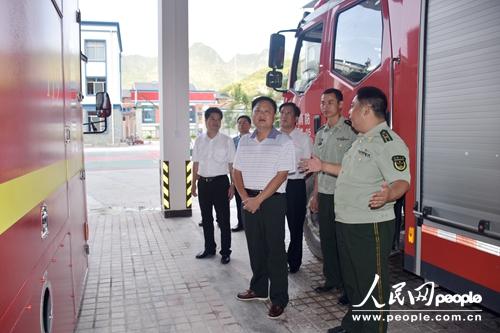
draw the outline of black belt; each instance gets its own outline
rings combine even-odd
[[[220,176],[208,177],[199,176],[199,180],[209,183],[208,182],[216,181],[215,180],[227,177],[227,175],[218,175]]]
[[[261,193],[263,191],[261,190],[257,190],[249,189],[245,188],[245,190],[249,196],[250,197],[255,197]],[[276,192],[271,195],[273,196],[282,195],[283,193]]]

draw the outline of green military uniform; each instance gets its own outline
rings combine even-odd
[[[389,287],[388,260],[390,252],[394,230],[394,202],[390,202],[379,208],[373,210],[369,206],[369,201],[373,193],[380,191],[383,183],[390,184],[398,180],[410,181],[408,148],[399,136],[394,132],[383,122],[368,132],[359,136],[343,159],[341,172],[338,177],[335,195],[336,202],[335,207],[337,226],[339,252],[342,272],[345,288],[352,305],[361,304],[370,290],[376,274],[380,275],[380,280],[371,293],[379,304],[385,304],[384,309],[388,309]],[[376,321],[356,321],[352,319],[353,310],[378,310],[371,297],[364,305],[356,308],[350,307],[342,322],[342,327],[350,332],[385,332],[387,328],[386,320]],[[381,314],[385,316],[385,312],[365,312],[372,314]]]
[[[340,272],[339,260],[336,236],[334,202],[334,194],[337,177],[326,173],[320,172],[318,175],[318,188],[319,226],[321,247],[323,258],[323,273],[325,277],[325,287],[342,287],[342,278]],[[340,117],[336,124],[332,128],[327,125],[322,126],[316,135],[313,149],[313,153],[323,161],[337,164],[341,163],[343,157],[357,137],[350,126],[346,124],[344,118]]]

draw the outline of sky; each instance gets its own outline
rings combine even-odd
[[[295,28],[302,16],[303,7],[309,0],[185,0],[189,2],[189,45],[200,42],[209,46],[216,50],[226,62],[236,54],[258,53],[268,48],[270,34],[279,30]],[[157,30],[158,16],[158,0],[80,0],[79,3],[83,21],[106,21],[119,22],[124,55],[138,54],[145,56],[157,56],[158,35]],[[287,53],[292,53],[291,47],[292,34],[287,34]]]

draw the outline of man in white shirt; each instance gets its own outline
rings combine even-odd
[[[296,160],[292,141],[289,136],[281,133],[273,127],[274,120],[277,109],[276,102],[267,96],[261,96],[252,101],[252,119],[256,129],[252,134],[243,136],[240,141],[234,162],[233,175],[236,187],[242,199],[243,207],[243,215],[251,268],[253,273],[249,289],[237,295],[237,299],[243,301],[266,300],[269,295],[272,303],[267,316],[272,319],[280,318],[289,301],[287,267],[285,244],[285,217],[286,203],[285,192],[288,173],[296,170]]]
[[[207,132],[200,135],[195,142],[192,155],[193,165],[193,179],[192,192],[193,196],[199,195],[199,202],[201,211],[205,245],[204,250],[196,255],[197,260],[214,256],[216,251],[216,244],[214,238],[214,232],[212,208],[215,207],[217,221],[219,225],[221,234],[221,263],[226,264],[230,262],[231,246],[230,214],[229,203],[234,194],[234,186],[227,175],[232,173],[232,163],[234,159],[235,151],[234,144],[231,138],[219,132],[223,115],[219,108],[212,107],[205,110],[205,120]]]
[[[249,134],[251,126],[251,118],[246,115],[240,115],[237,119],[237,127],[240,134],[232,138],[236,148],[237,149],[240,140],[243,135]],[[234,232],[238,232],[245,229],[244,228],[241,209],[242,202],[240,197],[237,191],[235,191],[235,197],[237,209],[237,217],[238,223],[236,227],[231,229]]]
[[[290,273],[295,273],[299,270],[302,260],[302,252],[303,228],[306,212],[307,199],[305,178],[305,174],[297,171],[288,174],[288,179],[286,189],[286,198],[287,202],[286,209],[286,215],[290,236],[290,241],[287,253],[287,259]],[[312,141],[309,136],[296,127],[301,111],[296,104],[289,102],[281,105],[279,109],[280,113],[280,130],[290,136],[294,144],[296,161],[296,166],[301,159],[310,159],[312,151]]]

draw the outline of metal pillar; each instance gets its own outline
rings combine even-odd
[[[160,143],[161,159],[160,164],[161,202],[165,218],[172,217],[184,217],[192,215],[191,206],[191,178],[189,148],[190,139],[189,134],[189,60],[188,37],[188,0],[159,0],[159,18],[158,22],[159,30],[159,47],[160,111]]]

